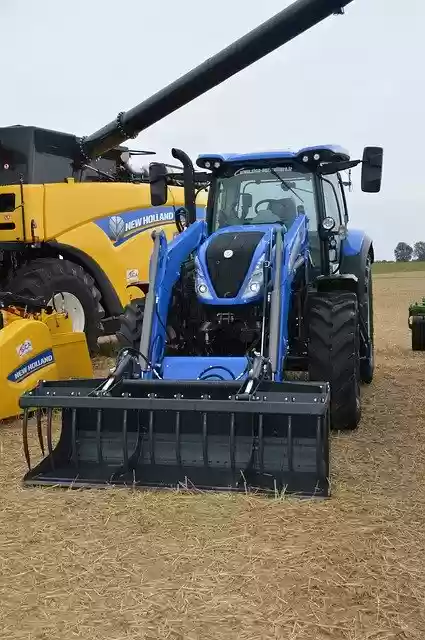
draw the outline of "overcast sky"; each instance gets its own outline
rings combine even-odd
[[[182,147],[194,157],[201,152],[249,151],[303,146],[311,144],[336,143],[348,148],[353,157],[360,157],[365,144],[384,146],[384,176],[381,194],[362,194],[360,190],[360,169],[353,169],[354,191],[349,197],[351,226],[365,229],[373,238],[378,259],[393,259],[393,249],[398,241],[425,240],[425,177],[421,161],[425,145],[423,67],[425,60],[425,0],[354,0],[346,9],[345,15],[328,19],[141,134],[131,147],[156,150],[159,158],[169,162],[171,146]],[[58,0],[0,0],[1,45],[2,43],[0,125],[32,124],[82,135],[89,134],[149,96],[292,3],[287,0],[216,0],[209,4],[195,0],[151,2],[140,0],[73,0],[71,4]]]

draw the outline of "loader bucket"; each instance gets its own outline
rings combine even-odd
[[[112,485],[128,485],[140,488],[180,488],[221,491],[254,491],[274,495],[283,492],[325,497],[329,495],[329,386],[325,383],[295,382],[262,382],[249,398],[239,396],[240,382],[141,380],[123,379],[108,395],[96,396],[96,387],[103,381],[90,379],[81,381],[45,382],[21,398],[21,406],[25,409],[23,435],[29,470],[24,478],[24,485],[55,485],[65,487],[98,487]],[[28,412],[34,409],[47,415],[47,456],[32,469],[28,451]],[[55,409],[61,414],[61,432],[57,445],[52,447],[52,425]],[[42,440],[40,422],[38,418],[37,429]]]

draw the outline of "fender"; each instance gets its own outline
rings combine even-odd
[[[99,289],[103,299],[105,310],[105,316],[116,316],[123,313],[123,307],[117,294],[111,282],[101,267],[89,255],[73,246],[60,243],[56,241],[52,241],[45,244],[59,254],[64,256],[64,258],[72,260],[84,268],[96,281],[96,285]]]
[[[363,282],[367,258],[370,254],[372,264],[374,261],[374,252],[372,239],[362,231],[354,229],[350,229],[341,244],[341,253],[340,274],[351,274],[357,277],[359,283]]]
[[[347,291],[354,293],[358,295],[358,279],[355,275],[349,274],[336,274],[328,276],[322,275],[317,277],[316,282],[317,291],[320,292]]]
[[[340,273],[342,277],[355,277],[357,281],[357,293],[360,315],[366,328],[367,322],[367,289],[365,279],[366,262],[369,256],[372,264],[374,261],[374,252],[372,240],[368,235],[361,231],[357,230],[350,230],[341,245],[341,254]],[[362,340],[362,344],[365,344]]]
[[[329,276],[319,276],[316,281],[318,290],[322,291],[341,290],[351,291],[357,294],[360,305],[363,303],[364,291],[364,277],[367,258],[370,254],[372,264],[374,261],[374,253],[372,239],[362,231],[358,230],[348,230],[346,236],[341,243],[341,257],[339,273]]]

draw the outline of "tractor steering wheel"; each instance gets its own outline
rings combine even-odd
[[[254,210],[257,215],[259,214],[258,209],[259,205],[260,205],[267,202],[267,203],[274,202],[274,199],[268,198],[269,199],[265,199],[261,200],[255,205]]]

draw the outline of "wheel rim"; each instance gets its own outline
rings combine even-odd
[[[54,295],[54,297],[47,303],[52,306],[59,312],[66,312],[72,321],[72,328],[74,332],[84,332],[85,326],[85,316],[84,309],[79,299],[74,295],[68,292],[62,292]]]

